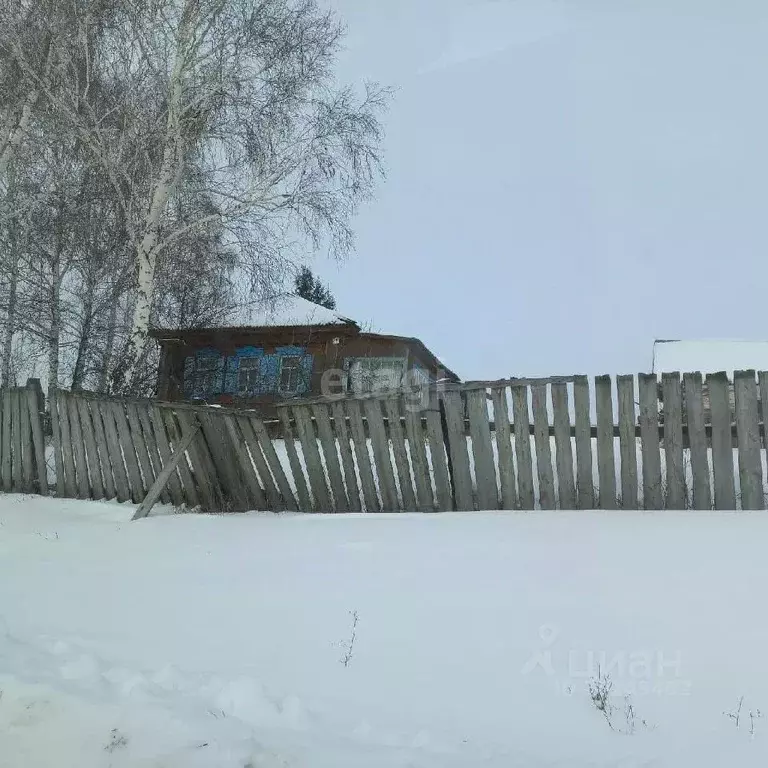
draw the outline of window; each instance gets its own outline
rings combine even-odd
[[[238,376],[238,391],[242,393],[254,393],[258,391],[260,379],[260,367],[261,357],[243,357],[239,359]]]
[[[221,358],[218,353],[204,352],[187,359],[185,366],[185,389],[191,397],[204,398],[221,392]]]
[[[396,389],[402,386],[402,380],[405,369],[405,360],[401,358],[354,358],[346,360],[349,372],[348,387],[349,391],[356,393],[366,393]]]
[[[302,356],[282,356],[281,361],[279,380],[279,392],[292,393],[298,391],[302,375]]]

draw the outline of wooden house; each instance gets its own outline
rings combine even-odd
[[[273,416],[275,403],[291,399],[346,392],[359,393],[399,388],[404,385],[445,380],[455,382],[460,380],[417,338],[364,332],[355,321],[294,295],[284,295],[268,301],[242,308],[237,315],[215,326],[200,328],[154,328],[150,333],[160,343],[161,353],[158,377],[158,397],[167,400],[188,400],[259,408],[263,416]]]

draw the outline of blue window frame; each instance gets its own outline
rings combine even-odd
[[[313,360],[312,354],[307,354],[305,347],[285,346],[276,348],[276,352],[279,357],[279,368],[277,376],[277,390],[280,394],[291,395],[306,394],[310,389]]]
[[[255,347],[248,346],[237,349],[234,355],[228,357],[226,366],[227,370],[225,385],[225,391],[229,394],[243,396],[251,396],[260,392],[264,356],[264,349]]]
[[[312,355],[306,353],[305,348],[292,346],[278,347],[273,354],[265,354],[263,348],[248,346],[235,349],[235,353],[227,358],[224,391],[232,395],[242,397],[253,397],[263,394],[280,394],[289,395],[302,394],[309,391],[313,360]]]

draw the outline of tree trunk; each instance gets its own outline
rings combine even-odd
[[[51,280],[52,278],[50,297],[51,324],[48,336],[48,386],[50,391],[54,391],[58,388],[59,366],[59,348],[61,328],[61,307],[60,303],[61,281],[61,243],[57,242],[52,258],[51,269]]]
[[[73,371],[71,389],[74,391],[82,389],[85,376],[85,369],[90,346],[90,340],[93,322],[92,295],[92,291],[86,299],[85,305],[83,309],[84,317],[80,332],[76,359]]]
[[[97,387],[97,391],[101,393],[106,393],[108,389],[112,365],[113,349],[115,341],[117,321],[117,312],[119,300],[116,297],[110,304],[109,318],[104,354],[102,358],[101,367]]]
[[[23,139],[27,132],[32,113],[40,96],[40,89],[33,86],[28,92],[21,109],[21,114],[16,122],[10,121],[8,128],[3,134],[0,144],[0,184],[4,180],[7,169]],[[45,44],[46,48],[46,57],[41,76],[44,83],[48,82],[52,65],[53,47],[51,35],[46,36]]]
[[[48,340],[48,384],[49,390],[54,391],[58,388],[59,360],[59,345],[61,325],[61,315],[58,295],[60,291],[57,284],[52,292],[52,300],[55,302],[51,308],[51,327]]]
[[[182,136],[181,125],[184,92],[183,81],[187,58],[191,49],[199,13],[199,2],[195,0],[186,0],[177,36],[174,63],[170,76],[169,85],[166,129],[162,164],[153,189],[151,202],[145,223],[143,235],[137,247],[136,257],[137,277],[137,296],[128,343],[126,364],[122,382],[131,387],[146,349],[149,327],[154,295],[154,282],[158,251],[161,220],[181,172],[184,154],[184,141]]]
[[[11,363],[13,343],[13,338],[17,322],[18,287],[20,258],[18,250],[17,221],[13,216],[5,215],[0,218],[0,224],[5,222],[7,229],[9,250],[4,260],[6,265],[5,269],[8,281],[8,294],[6,310],[6,321],[3,334],[2,347],[2,355],[0,359],[0,385],[4,388],[11,387]],[[15,194],[15,179],[14,168],[11,164],[4,167],[0,176],[0,184],[5,184],[4,195],[0,200],[0,211],[7,214],[13,207],[13,201]]]
[[[11,386],[11,362],[13,343],[13,338],[16,322],[17,300],[18,290],[19,262],[17,253],[12,253],[10,257],[8,299],[6,314],[6,322],[3,335],[2,354],[0,365],[0,377],[3,389]]]

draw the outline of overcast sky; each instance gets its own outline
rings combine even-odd
[[[650,371],[653,338],[723,338],[768,339],[768,150],[768,2],[758,0],[333,0],[349,26],[348,49],[341,61],[340,77],[348,82],[372,78],[399,88],[386,121],[388,179],[356,221],[358,253],[340,268],[323,258],[315,264],[336,295],[339,310],[379,331],[419,337],[463,378]]]

